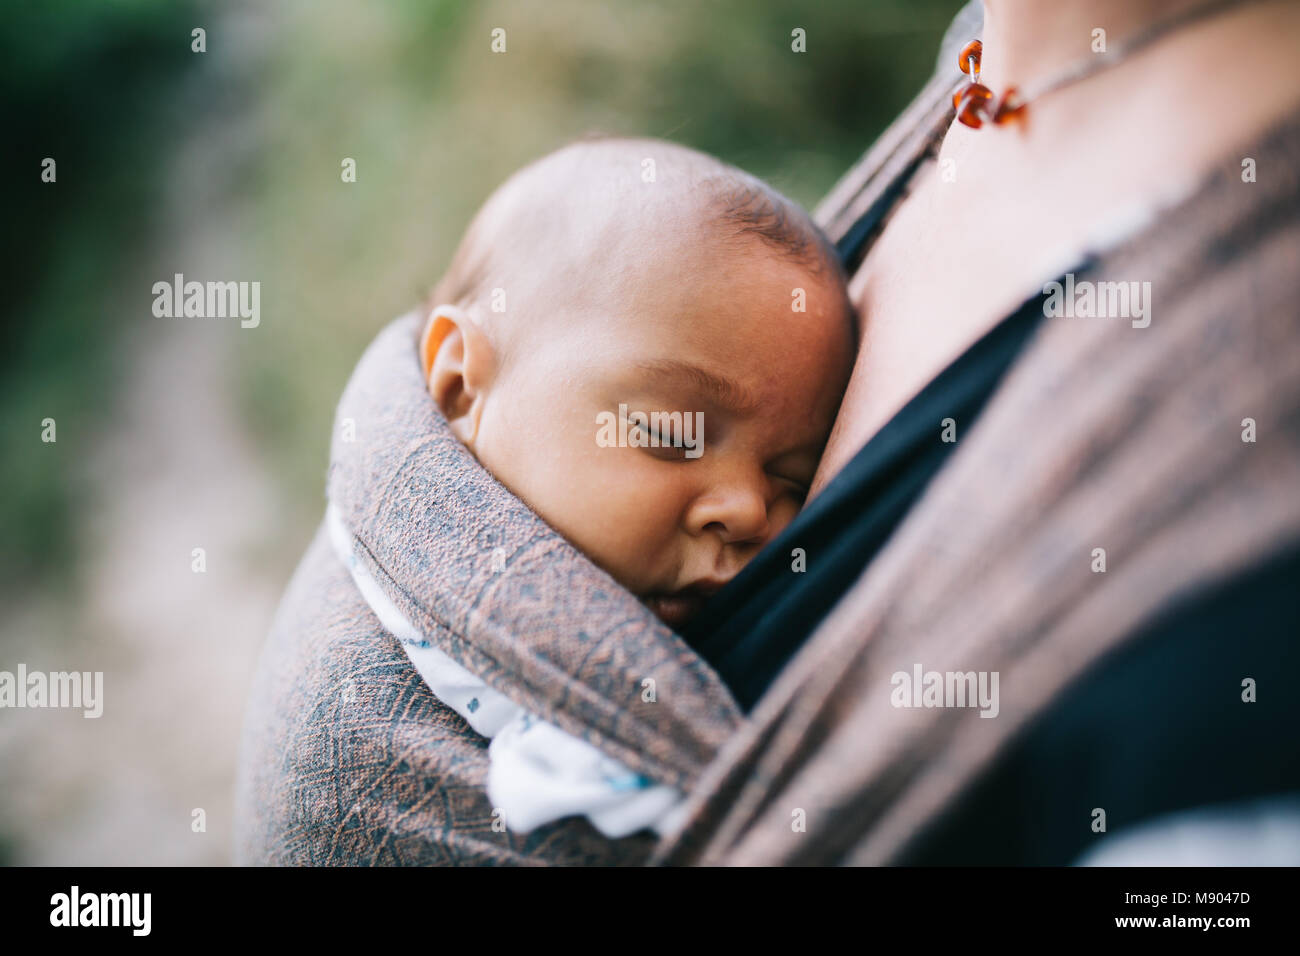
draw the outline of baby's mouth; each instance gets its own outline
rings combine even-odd
[[[702,608],[708,600],[720,587],[720,583],[709,582],[697,584],[677,591],[664,594],[651,594],[642,599],[657,617],[674,629],[679,629],[692,619]]]

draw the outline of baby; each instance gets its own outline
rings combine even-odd
[[[857,330],[842,271],[832,248],[801,209],[750,175],[696,151],[658,141],[610,139],[572,144],[522,169],[494,193],[476,216],[430,302],[419,354],[430,394],[456,434],[495,477],[676,630],[792,520],[802,505],[850,373]]]

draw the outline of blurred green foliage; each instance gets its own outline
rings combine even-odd
[[[74,502],[85,494],[70,456],[109,404],[105,396],[114,389],[114,330],[106,319],[121,312],[112,304],[130,293],[123,276],[149,237],[154,203],[153,174],[165,160],[156,146],[168,140],[165,122],[168,84],[187,65],[189,3],[87,2],[79,0],[8,4],[0,21],[0,96],[5,128],[3,170],[5,226],[1,249],[7,281],[0,311],[0,462],[0,580],[13,587],[71,569],[76,537]],[[57,421],[59,443],[41,443],[41,421],[48,417]],[[57,159],[57,183],[40,182],[41,162],[46,156]]]
[[[61,435],[90,431],[112,398],[116,323],[155,322],[137,284],[171,276],[169,270],[141,266],[180,229],[225,231],[237,251],[238,273],[203,278],[258,280],[262,285],[260,328],[231,331],[239,404],[283,491],[283,526],[272,530],[295,553],[319,514],[334,402],[364,345],[386,321],[410,307],[436,281],[476,207],[513,169],[577,136],[593,131],[666,137],[708,151],[755,173],[811,207],[930,76],[940,36],[961,0],[670,0],[527,0],[355,2],[344,0],[211,4],[47,2],[10,9],[3,25],[7,189],[15,191],[4,253],[16,288],[6,298],[3,403],[4,502],[0,507],[0,565],[8,576],[18,568],[51,569],[68,557],[81,490],[67,486],[64,453],[38,443],[40,418],[57,416]],[[161,170],[187,160],[178,145],[206,124],[218,125],[206,166],[223,170],[219,218],[198,207],[188,225],[162,215]],[[235,44],[246,52],[198,79],[188,29],[206,23],[210,55]],[[40,158],[59,154],[58,192],[38,183]],[[340,181],[342,158],[357,160],[357,183]],[[506,29],[507,53],[491,52],[491,30]],[[806,30],[807,53],[791,52],[791,30]]]

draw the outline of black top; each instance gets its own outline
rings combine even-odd
[[[1159,816],[1200,807],[1241,803],[1300,791],[1300,695],[1294,688],[1300,669],[1300,643],[1296,639],[1300,548],[1292,547],[1228,581],[1180,601],[1065,690],[952,809],[905,851],[904,862],[917,865],[1064,865],[1103,843],[1105,835],[1092,830],[1094,808],[1105,809],[1107,834]],[[1255,680],[1253,702],[1243,700],[1245,678]]]
[[[971,427],[1003,376],[1043,320],[1043,294],[1031,298],[982,337],[906,404],[852,459],[794,521],[700,612],[682,635],[727,683],[741,707],[748,711],[875,556],[956,447],[956,438]],[[805,570],[799,571],[794,549],[802,549]]]

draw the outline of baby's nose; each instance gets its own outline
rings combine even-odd
[[[698,534],[717,534],[724,544],[734,544],[764,541],[769,533],[769,524],[767,504],[762,494],[746,489],[738,489],[716,492],[698,503],[691,516],[692,532]]]

